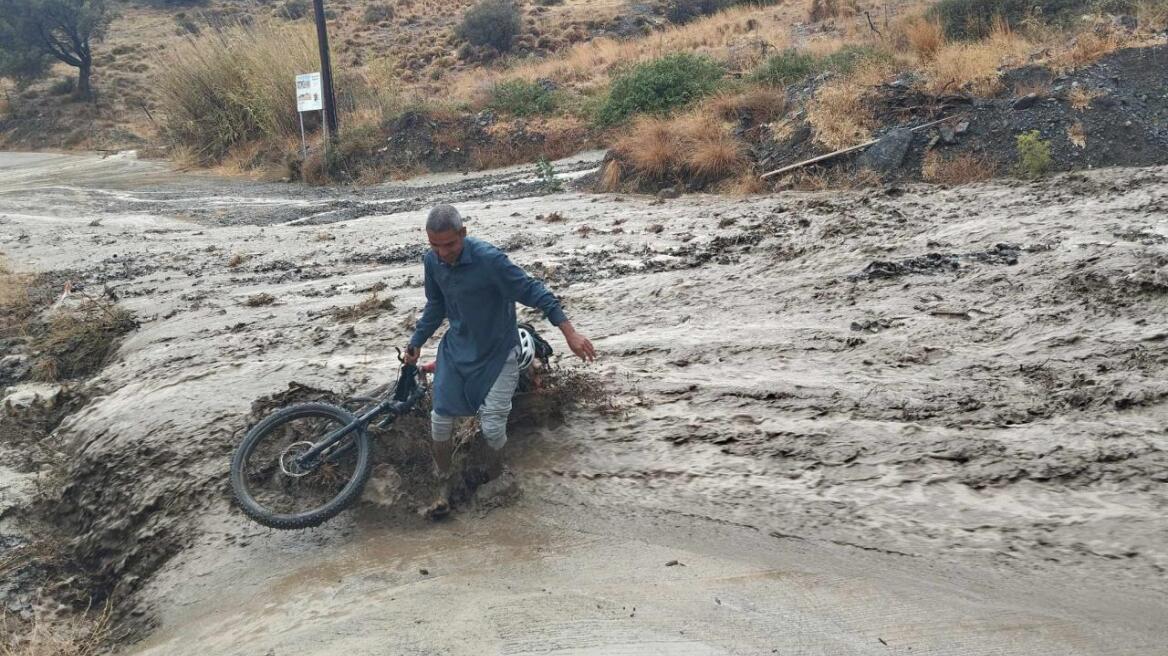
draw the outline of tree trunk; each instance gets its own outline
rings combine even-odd
[[[88,57],[81,59],[81,64],[78,68],[78,82],[76,92],[78,98],[84,100],[88,100],[92,99],[91,79],[92,60]]]

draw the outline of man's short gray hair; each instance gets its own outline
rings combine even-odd
[[[429,213],[426,223],[426,230],[432,232],[440,233],[450,231],[460,231],[463,227],[463,220],[457,209],[450,205],[446,204],[434,206]]]

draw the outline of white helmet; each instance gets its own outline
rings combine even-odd
[[[519,346],[520,350],[519,359],[519,367],[520,371],[526,370],[531,365],[535,358],[536,354],[536,350],[535,341],[532,334],[524,327],[520,326],[518,330]]]

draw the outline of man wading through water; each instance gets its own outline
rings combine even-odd
[[[468,236],[459,212],[450,205],[438,205],[430,211],[425,227],[431,250],[423,257],[426,306],[403,356],[408,364],[416,363],[422,347],[446,318],[451,323],[439,346],[433,392],[432,428],[433,456],[441,486],[438,499],[424,514],[433,517],[449,511],[449,478],[454,445],[452,438],[455,418],[479,415],[483,438],[495,454],[507,443],[506,426],[519,376],[516,302],[542,311],[548,320],[561,330],[571,351],[586,362],[595,359],[595,349],[589,340],[574,329],[554,295],[541,283],[528,275],[495,246]]]

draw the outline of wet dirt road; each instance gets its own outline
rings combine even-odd
[[[1168,275],[1168,170],[1099,171],[1035,184],[993,183],[949,190],[925,187],[735,199],[692,195],[660,205],[648,198],[582,194],[534,195],[524,170],[482,178],[457,176],[361,190],[358,212],[346,193],[169,176],[152,163],[0,159],[0,247],[19,267],[69,271],[92,290],[109,287],[144,321],[96,381],[103,392],[64,423],[53,438],[82,456],[81,484],[114,490],[77,502],[87,511],[78,531],[132,555],[109,566],[128,577],[153,550],[177,554],[139,588],[134,600],[154,631],[124,653],[881,654],[1156,654],[1165,640],[1168,527],[1165,523]],[[225,500],[224,467],[252,401],[297,382],[337,390],[368,387],[392,377],[392,353],[420,306],[420,223],[426,205],[453,198],[468,216],[471,232],[499,244],[561,295],[573,320],[605,355],[593,369],[616,395],[619,414],[575,411],[564,424],[514,435],[512,455],[520,494],[472,504],[446,524],[428,525],[372,503],[313,533],[276,534],[245,523]],[[352,324],[332,321],[326,310],[356,304],[380,283],[395,308]],[[272,305],[252,307],[243,301],[260,292],[276,297]]]

